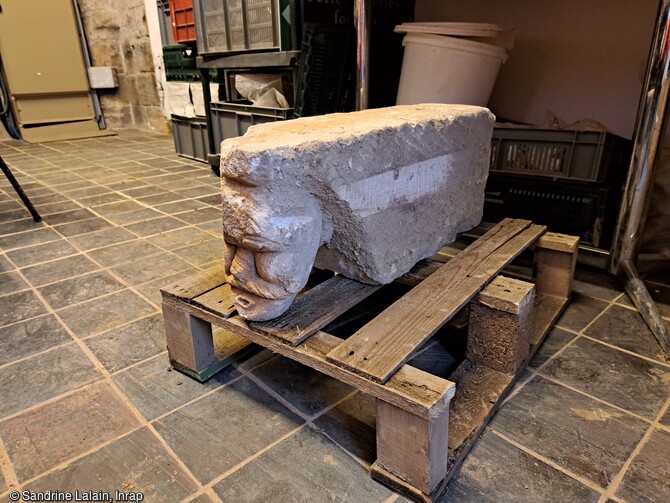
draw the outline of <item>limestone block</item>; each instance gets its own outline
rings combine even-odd
[[[225,140],[221,146],[221,163],[225,268],[236,297],[236,305],[241,315],[251,320],[270,320],[285,311],[306,282],[312,266],[332,270],[359,281],[372,284],[385,284],[408,271],[418,261],[435,253],[461,233],[479,224],[482,214],[494,117],[487,109],[475,106],[428,104],[402,106],[307,118],[254,126],[242,137]]]

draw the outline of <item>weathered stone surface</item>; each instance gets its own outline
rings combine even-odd
[[[417,261],[433,254],[461,232],[476,226],[482,218],[485,182],[488,174],[490,142],[494,118],[487,109],[473,106],[431,104],[392,107],[345,114],[336,114],[254,126],[242,137],[225,140],[221,146],[221,161],[225,265],[240,314],[252,320],[270,319],[284,312],[305,284],[312,266],[333,270],[353,279],[372,284],[385,284],[408,271]]]

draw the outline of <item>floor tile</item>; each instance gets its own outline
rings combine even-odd
[[[19,267],[24,267],[76,254],[79,251],[65,240],[59,240],[27,247],[7,252],[7,257]]]
[[[241,374],[232,366],[220,372],[204,383],[199,382],[171,368],[166,355],[162,355],[123,371],[115,375],[113,379],[147,420],[153,420],[159,417],[240,376]]]
[[[48,242],[61,239],[61,237],[53,230],[47,227],[40,227],[40,228],[6,236],[0,236],[0,249],[6,251],[14,249]]]
[[[593,297],[597,297],[609,301],[614,299],[624,290],[620,282],[614,277],[597,270],[584,267],[579,267],[575,272],[575,278],[573,284],[573,288],[576,292]]]
[[[0,221],[7,222],[26,218],[30,218],[30,214],[26,208],[19,206],[13,209],[5,210],[0,212]]]
[[[158,205],[185,199],[185,197],[179,194],[173,192],[169,192],[164,190],[161,192],[138,198],[138,200],[145,204],[150,205]]]
[[[150,208],[143,208],[122,213],[117,213],[107,216],[107,219],[119,225],[126,225],[150,219],[159,217],[164,215],[159,212]]]
[[[135,210],[143,209],[144,206],[132,200],[126,199],[120,201],[107,204],[99,205],[94,206],[93,209],[95,212],[103,216],[109,216],[114,214],[127,212]]]
[[[558,351],[575,338],[575,334],[562,330],[559,328],[553,328],[547,336],[528,365],[529,368],[536,369],[542,365]]]
[[[442,503],[454,502],[465,503],[494,503],[510,501],[534,503],[536,502],[571,501],[583,503],[599,501],[599,493],[583,485],[574,479],[513,446],[489,431],[485,431],[475,445],[463,464],[459,473],[451,482],[446,492],[438,501]]]
[[[567,348],[555,359],[542,369],[542,373],[598,398],[650,419],[654,418],[663,404],[670,396],[670,368],[662,366],[584,338],[580,338]]]
[[[307,428],[303,428],[224,479],[213,488],[223,501],[249,502],[266,501],[317,501],[382,503],[393,495],[391,491],[371,478],[367,470],[342,451],[325,437]]]
[[[177,218],[191,224],[198,224],[206,222],[213,220],[221,220],[221,210],[218,208],[206,207],[206,208],[195,210],[177,215]]]
[[[181,279],[186,278],[196,273],[199,269],[194,267],[171,274],[162,275],[155,279],[148,282],[133,286],[136,290],[157,305],[161,305],[162,299],[160,289]]]
[[[79,347],[74,344],[69,344],[20,362],[0,368],[0,403],[4,404],[0,411],[0,417],[5,417],[68,391],[73,390],[102,377]]]
[[[158,421],[155,424],[156,429],[200,481],[206,483],[274,442],[301,424],[301,420],[282,405],[246,378],[238,380]]]
[[[35,294],[31,291],[24,291],[6,295],[0,297],[0,327],[13,323],[36,317],[47,312],[46,308]]]
[[[138,259],[159,253],[163,251],[159,248],[141,239],[133,240],[90,251],[89,256],[94,260],[106,267],[112,266],[121,263]]]
[[[9,234],[16,233],[33,230],[45,227],[45,222],[36,222],[31,218],[26,218],[24,219],[11,221],[7,222],[0,220],[0,235],[4,236]]]
[[[181,247],[202,242],[209,240],[212,236],[209,234],[193,227],[187,227],[167,232],[147,238],[148,241],[169,251],[175,250]]]
[[[54,315],[45,315],[8,326],[0,328],[0,365],[10,363],[14,360],[28,356],[68,342],[72,342],[72,339],[66,330]]]
[[[110,223],[102,218],[94,217],[82,221],[62,224],[54,226],[55,229],[64,236],[69,237],[88,233],[112,227],[114,225]]]
[[[30,287],[22,278],[18,272],[14,271],[8,271],[10,272],[0,273],[0,296],[20,291]]]
[[[584,334],[622,348],[670,364],[670,360],[665,354],[643,319],[638,312],[614,305],[610,308],[587,329]]]
[[[49,216],[44,219],[49,225],[55,226],[59,224],[62,224],[71,222],[75,222],[95,217],[96,215],[88,209],[78,209],[76,210],[55,214]]]
[[[202,494],[197,497],[191,500],[189,500],[189,503],[214,503],[214,500],[207,494]]]
[[[317,418],[313,422],[316,429],[323,432],[326,436],[355,456],[371,465],[376,459],[376,399],[368,394],[356,393],[355,395],[340,404]]]
[[[68,200],[64,201],[45,204],[39,204],[39,212],[42,217],[47,217],[53,214],[58,213],[80,209],[82,208],[72,201]],[[47,223],[50,220],[46,219]]]
[[[101,193],[88,197],[78,198],[78,201],[82,204],[90,208],[91,207],[98,205],[116,202],[126,200],[122,195],[116,193],[110,192],[102,192],[107,190],[106,188],[100,187]],[[95,207],[91,209],[95,211]]]
[[[155,308],[142,299],[136,294],[129,290],[123,290],[107,296],[62,309],[58,313],[68,327],[77,335],[83,338],[98,334],[104,331],[118,327],[126,323],[139,319],[156,312]]]
[[[198,266],[209,263],[216,260],[223,260],[223,239],[215,239],[213,238],[178,249],[173,252],[176,255]]]
[[[114,372],[158,354],[166,349],[166,344],[162,316],[157,314],[85,340],[86,344],[106,368],[110,372]]]
[[[195,200],[182,200],[169,203],[162,204],[154,207],[155,209],[168,214],[176,214],[181,213],[192,210],[206,207],[207,205],[199,201]]]
[[[176,192],[186,197],[191,198],[197,198],[205,196],[209,196],[219,192],[218,185],[216,183],[211,186],[209,185],[203,185],[187,189],[181,190],[176,190]],[[214,175],[211,178],[215,179]]]
[[[660,422],[662,425],[670,427],[670,408],[668,408],[668,409],[662,417],[661,416]]]
[[[76,255],[67,258],[46,263],[26,268],[21,270],[22,274],[27,278],[29,282],[35,286],[39,286],[58,281],[89,272],[98,270],[99,266],[94,263],[84,255]]]
[[[118,394],[114,392],[108,384],[100,384],[86,389],[17,416],[0,424],[0,436],[4,442],[19,482],[24,482],[78,455],[141,426],[139,421]]]
[[[630,502],[655,502],[670,501],[670,463],[668,455],[670,451],[670,433],[657,429],[632,462],[616,495]]]
[[[257,377],[300,411],[307,416],[312,416],[355,390],[349,386],[341,382],[294,361],[286,358],[277,358],[253,370],[253,374]]]
[[[95,272],[53,283],[38,289],[40,293],[51,307],[55,310],[72,305],[87,301],[93,298],[112,293],[123,289],[126,287],[114,279],[109,273],[102,271]]]
[[[0,253],[0,274],[1,272],[5,272],[16,269],[15,268],[15,267],[7,258],[4,254],[5,253]]]
[[[179,466],[154,435],[147,428],[142,428],[78,460],[27,485],[24,490],[37,492],[57,488],[61,491],[73,491],[77,490],[81,493],[88,491],[104,491],[110,493],[111,498],[115,499],[115,491],[143,493],[144,501],[167,503],[178,502],[197,490],[197,486]]]
[[[126,228],[130,231],[142,237],[154,235],[158,234],[183,227],[188,225],[170,216],[164,216],[162,217],[156,218],[129,225]]]
[[[558,327],[576,331],[580,331],[592,321],[599,314],[607,307],[608,303],[602,300],[576,293],[573,297],[573,299],[557,322]]]
[[[139,258],[133,261],[116,266],[111,269],[118,276],[132,285],[143,283],[154,280],[192,268],[191,264],[169,253],[163,253],[144,258]]]
[[[88,251],[92,249],[105,247],[111,245],[131,240],[136,239],[136,236],[121,227],[111,227],[81,235],[69,237],[70,242],[83,251]]]
[[[500,433],[572,472],[606,488],[618,473],[648,428],[647,423],[561,386],[536,377],[500,409],[489,426]]]

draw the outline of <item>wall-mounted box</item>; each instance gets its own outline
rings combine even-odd
[[[114,67],[89,67],[88,72],[89,84],[91,89],[113,89],[118,87],[118,82],[116,78]]]

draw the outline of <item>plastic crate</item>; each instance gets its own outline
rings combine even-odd
[[[301,52],[298,74],[298,93],[295,110],[296,117],[303,117],[354,110],[354,95],[355,75],[353,61],[356,46],[354,29],[348,25],[333,25],[314,23],[304,23]]]
[[[203,117],[195,117],[189,118],[176,115],[171,115],[176,153],[179,155],[200,161],[207,162],[208,149],[207,128],[206,119]]]
[[[171,17],[172,31],[174,41],[179,43],[196,41],[196,33],[194,17],[193,0],[169,0],[170,14]]]
[[[167,81],[196,81],[200,80],[200,72],[196,65],[196,52],[194,48],[181,44],[163,47],[163,54],[166,76]]]
[[[281,45],[279,24],[280,20],[280,10],[283,3],[279,0],[195,0],[195,12],[198,49],[201,54],[210,54],[280,49]]]
[[[272,108],[255,106],[246,101],[237,103],[227,102],[212,102],[210,106],[212,117],[212,125],[214,141],[214,147],[217,154],[220,153],[220,144],[224,139],[236,137],[245,134],[248,128],[252,125],[289,119],[293,117],[293,108]]]
[[[604,182],[612,178],[622,179],[627,171],[631,150],[631,142],[609,133],[585,131],[559,130],[549,130],[530,128],[506,128],[496,127],[493,132],[490,171],[577,180]]]
[[[610,249],[617,216],[616,208],[622,191],[599,183],[589,183],[564,181],[559,183],[545,178],[530,178],[492,173],[487,182],[484,209],[484,221],[497,222],[506,217],[530,219],[535,223],[545,225],[552,231],[580,236],[581,242],[599,248]]]
[[[163,46],[170,46],[175,44],[172,33],[172,26],[170,17],[169,0],[157,0],[157,5],[159,21],[159,27]]]

